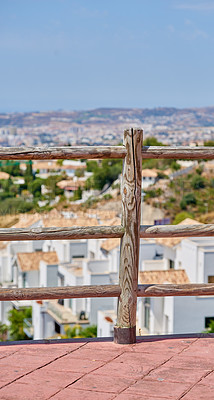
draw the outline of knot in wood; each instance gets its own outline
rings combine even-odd
[[[123,191],[126,196],[127,193],[127,188],[125,186]]]

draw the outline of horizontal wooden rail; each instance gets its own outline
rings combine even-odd
[[[66,227],[58,228],[54,227],[46,228],[33,228],[29,229],[25,228],[0,228],[0,241],[14,241],[37,240],[64,240],[87,239],[122,238],[124,233],[124,227],[120,225],[116,226],[97,226],[75,227]],[[214,236],[214,224],[202,224],[200,225],[160,225],[141,225],[140,230],[140,238],[159,238],[192,237],[205,237]]]
[[[0,301],[41,300],[61,299],[72,298],[87,298],[110,297],[119,297],[121,293],[120,285],[92,285],[90,286],[51,287],[33,288],[0,288]],[[146,285],[138,285],[138,290],[137,297],[154,297],[177,296],[214,296],[214,284],[148,284]]]
[[[63,147],[0,147],[0,160],[39,160],[62,159],[114,159],[125,158],[127,151],[124,146],[65,146]],[[214,159],[214,147],[192,147],[154,146],[144,146],[142,149],[142,159],[190,159],[194,160],[203,159]]]
[[[195,225],[141,225],[140,232],[140,238],[164,238],[187,237],[201,237],[214,236],[214,224],[199,224]]]
[[[123,146],[66,146],[62,147],[0,147],[0,160],[39,160],[62,159],[112,159],[124,158],[126,154],[126,148]]]
[[[155,297],[176,296],[214,296],[214,284],[148,284],[146,285],[138,285],[138,297]]]
[[[46,228],[33,228],[29,229],[25,228],[0,228],[0,241],[13,241],[36,240],[63,240],[82,239],[86,238],[88,239],[117,238],[122,238],[125,229],[121,226],[88,226],[84,227],[68,227],[58,228],[54,227]]]
[[[142,158],[145,159],[189,159],[193,160],[204,159],[214,159],[214,147],[185,147],[181,146],[177,147],[159,146],[144,146],[142,149]]]
[[[89,286],[52,287],[30,288],[0,288],[0,301],[7,301],[30,300],[42,300],[74,298],[81,298],[104,297],[119,297],[121,291],[119,285],[93,285]]]

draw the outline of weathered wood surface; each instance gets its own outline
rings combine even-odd
[[[214,284],[196,284],[156,284],[138,285],[138,297],[155,297],[176,296],[214,296]]]
[[[121,289],[119,285],[93,285],[89,286],[51,287],[33,288],[0,288],[0,301],[30,300],[46,300],[55,299],[78,298],[114,297],[119,297],[121,293]],[[137,294],[138,297],[154,297],[177,296],[214,296],[214,284],[150,284],[145,285],[138,285]],[[125,328],[126,334],[128,328]],[[133,334],[133,328],[132,330],[132,336]]]
[[[0,160],[39,160],[62,159],[98,159],[105,158],[109,159],[114,158],[124,158],[126,154],[126,149],[122,146],[65,146],[63,147],[0,147]]]
[[[23,228],[0,228],[0,241],[40,240],[61,240],[82,239],[86,238],[88,239],[117,238],[121,238],[124,232],[124,228],[121,226],[88,226],[84,227],[68,227],[58,228],[54,227],[48,228],[33,228],[29,229]]]
[[[124,142],[127,152],[124,162],[123,169],[121,190],[122,198],[122,225],[125,231],[121,241],[120,258],[119,283],[121,289],[121,293],[118,304],[117,324],[115,328],[115,336],[114,338],[117,343],[133,343],[136,339],[136,310],[138,283],[139,246],[140,236],[140,222],[141,200],[142,163],[141,151],[142,147],[143,131],[139,129],[129,129],[124,132]]]
[[[214,236],[214,224],[200,224],[202,225],[196,224],[198,225],[150,225],[152,226],[146,225],[141,225],[140,230],[140,237],[143,238],[164,238],[187,237],[198,237]]]
[[[118,238],[122,238],[125,231],[125,227],[117,225],[119,226],[106,226],[68,227],[58,228],[54,227],[46,228],[0,228],[0,241],[46,240],[50,239],[53,240],[71,240],[88,238],[86,239]],[[192,237],[205,237],[214,236],[214,224],[202,224],[200,225],[185,226],[173,225],[141,225],[140,230],[140,237],[145,238]]]
[[[145,159],[189,159],[193,160],[202,159],[214,159],[214,147],[187,147],[181,146],[177,147],[157,146],[144,146],[142,149],[142,158]]]
[[[125,158],[127,152],[124,146],[66,146],[62,147],[0,147],[0,160],[35,160],[66,159],[100,159],[104,158],[108,159],[121,158]],[[166,159],[214,159],[214,147],[193,147],[195,148],[180,146],[181,147],[155,146],[142,146],[142,159],[149,159],[149,158]]]
[[[73,298],[112,297],[118,297],[121,291],[119,285],[93,285],[89,286],[52,287],[32,288],[0,288],[0,301],[30,300],[37,300],[60,299]]]

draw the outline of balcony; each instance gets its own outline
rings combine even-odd
[[[53,300],[48,302],[47,309],[47,313],[59,324],[87,324],[90,322],[87,320],[80,320],[73,314],[71,309],[66,307],[65,307],[57,302],[57,300]]]
[[[48,399],[59,400],[69,399],[84,400],[108,400],[112,399],[125,400],[206,400],[214,400],[214,365],[213,354],[214,346],[213,335],[200,334],[202,335],[139,337],[136,344],[122,346],[114,343],[110,339],[102,340],[83,339],[55,341],[34,342],[22,344],[0,345],[0,365],[1,369],[0,388],[0,398],[11,400],[44,400]]]
[[[189,284],[144,284],[138,285],[139,242],[141,238],[152,238],[214,236],[214,224],[185,226],[155,226],[140,225],[142,165],[142,159],[158,158],[173,159],[214,159],[214,148],[197,147],[193,149],[182,147],[142,147],[142,129],[129,129],[124,132],[124,146],[75,147],[47,148],[0,148],[0,160],[15,159],[21,160],[44,159],[109,159],[120,158],[124,160],[121,190],[122,194],[122,225],[114,226],[75,227],[21,228],[0,229],[0,241],[37,240],[63,240],[117,238],[121,239],[119,282],[115,285],[99,285],[66,287],[16,288],[0,288],[0,301],[12,301],[51,300],[48,311],[57,319],[68,323],[73,317],[67,310],[59,308],[55,299],[114,297],[118,298],[117,324],[114,329],[114,343],[110,340],[75,340],[35,342],[0,346],[0,399],[74,399],[101,399],[135,400],[140,399],[153,400],[162,399],[191,400],[199,399],[214,400],[214,369],[213,352],[214,348],[213,335],[198,335],[142,337],[136,339],[136,309],[137,297],[194,296],[214,296],[214,283]]]

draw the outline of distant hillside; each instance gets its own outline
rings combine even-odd
[[[141,109],[137,108],[124,109],[120,108],[101,108],[93,110],[79,111],[56,111],[42,112],[20,113],[16,113],[0,114],[0,127],[11,125],[18,127],[48,125],[54,122],[76,123],[80,125],[91,123],[97,124],[102,123],[119,123],[129,121],[136,120],[142,123],[150,123],[151,119],[170,127],[171,124],[185,124],[186,127],[210,126],[214,126],[214,107],[192,108],[181,109],[161,107],[161,108],[148,109],[146,108]]]

